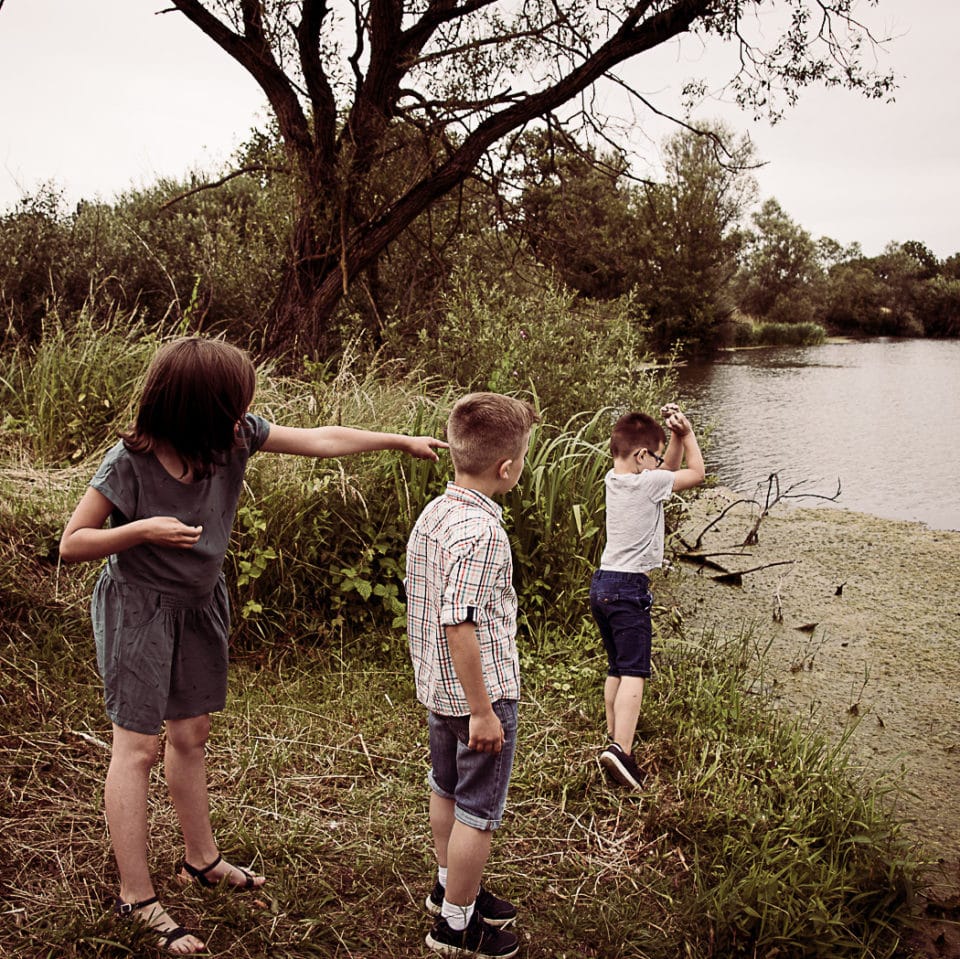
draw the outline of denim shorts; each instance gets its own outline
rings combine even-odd
[[[473,750],[467,747],[469,739],[469,716],[442,716],[431,711],[428,715],[430,738],[431,771],[428,776],[428,784],[436,794],[455,803],[454,814],[457,820],[480,831],[495,830],[501,823],[515,754],[517,725],[517,700],[498,700],[491,705],[503,727],[504,739],[501,751],[495,754]]]
[[[608,675],[616,677],[624,676],[649,678],[651,672],[651,638],[652,634],[651,613],[653,598],[649,588],[649,580],[646,574],[598,570],[593,573],[590,591],[590,607],[599,628],[608,660]]]
[[[119,580],[104,570],[96,584],[90,604],[98,666],[104,685],[107,715],[113,723],[126,730],[151,735],[159,733],[164,720],[191,718],[223,709],[226,701],[229,627],[229,602],[222,576],[213,593],[199,599],[178,597]]]

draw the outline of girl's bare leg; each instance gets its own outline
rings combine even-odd
[[[120,877],[120,899],[126,903],[142,902],[155,896],[147,860],[147,801],[150,771],[158,755],[158,737],[129,731],[114,724],[112,754],[105,785],[105,806],[109,830]],[[173,929],[177,925],[157,902],[138,911],[136,915],[160,933]],[[169,945],[169,951],[176,954],[191,954],[205,949],[204,943],[195,936],[187,935]]]
[[[217,859],[219,852],[211,826],[205,762],[205,747],[210,731],[210,719],[209,714],[180,720],[168,720],[166,726],[165,772],[169,790],[179,818],[185,846],[185,861],[195,868],[201,869]],[[233,885],[245,885],[248,874],[222,859],[215,868],[206,873],[206,878],[215,883],[223,879]],[[254,888],[262,886],[266,880],[264,876],[254,876]],[[182,879],[190,879],[189,874],[181,872]]]

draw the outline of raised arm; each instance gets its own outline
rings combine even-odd
[[[97,490],[88,487],[73,513],[62,535],[59,548],[61,559],[68,563],[97,560],[147,542],[174,548],[188,549],[196,544],[202,531],[201,526],[187,526],[174,517],[152,517],[134,521],[115,528],[106,528],[105,524],[113,508],[113,504]]]
[[[282,453],[327,458],[381,450],[398,450],[420,459],[439,460],[435,450],[448,448],[448,444],[432,437],[377,432],[338,426],[329,426],[310,428],[283,427],[271,423],[269,435],[261,448],[263,452]]]
[[[664,462],[660,468],[671,470],[674,474],[673,490],[677,492],[697,486],[705,481],[705,467],[704,460],[692,427],[689,421],[676,404],[669,404],[660,411],[666,418],[666,424],[671,432],[671,439],[665,454]],[[680,468],[685,460],[686,468]]]
[[[669,439],[663,462],[660,468],[676,472],[681,467],[683,459],[683,451],[682,436],[674,427],[680,424],[680,420],[674,420],[674,426],[670,426],[672,417],[679,416],[686,420],[677,404],[670,403],[661,407],[661,415],[664,419],[669,431]],[[686,421],[688,426],[690,421]]]

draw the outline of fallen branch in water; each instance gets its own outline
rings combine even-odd
[[[742,577],[747,574],[774,567],[794,564],[794,560],[777,561],[742,570],[730,570],[715,561],[715,557],[732,556],[743,557],[751,554],[725,551],[706,552],[702,550],[704,537],[736,507],[742,505],[751,505],[759,511],[743,540],[739,545],[741,550],[745,547],[759,545],[759,530],[762,522],[774,506],[785,500],[807,498],[835,501],[841,494],[841,484],[838,477],[836,492],[832,495],[804,492],[796,492],[805,481],[798,482],[782,490],[778,472],[772,472],[766,479],[767,490],[762,506],[756,498],[747,497],[739,498],[729,503],[703,527],[692,544],[678,536],[684,550],[676,555],[678,559],[720,573],[711,577],[714,581],[742,587]],[[774,618],[782,617],[782,605],[780,601],[779,586],[774,609]]]
[[[753,497],[739,498],[726,505],[700,532],[693,544],[680,540],[687,551],[679,558],[695,561],[697,556],[705,556],[726,555],[721,553],[700,553],[705,534],[716,526],[731,510],[740,505],[751,505],[758,508],[759,512],[753,524],[740,545],[742,547],[758,545],[759,541],[758,533],[761,523],[773,507],[784,500],[808,498],[836,501],[841,493],[841,483],[838,477],[836,493],[829,495],[795,491],[808,481],[800,481],[781,491],[779,473],[773,471],[767,478],[767,489],[763,506]]]
[[[705,553],[689,551],[678,555],[678,559],[703,567],[716,570],[724,573],[728,572],[727,568],[714,561],[712,557],[723,556],[734,556],[741,557],[751,555],[742,553],[728,552]]]
[[[742,586],[742,577],[747,574],[774,567],[785,565],[791,565],[796,561],[792,560],[780,561],[764,564],[749,569],[737,571],[727,571],[718,576],[710,577],[715,581],[737,586]]]
[[[760,524],[774,506],[781,501],[789,499],[814,498],[829,501],[836,501],[841,493],[841,483],[838,476],[836,492],[831,496],[813,493],[794,493],[805,481],[797,482],[781,493],[779,475],[776,471],[768,475],[765,503],[752,527],[741,545],[746,546],[758,545],[759,540],[758,535]]]

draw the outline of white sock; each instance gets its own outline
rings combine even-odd
[[[469,923],[475,909],[475,901],[465,906],[457,905],[449,903],[445,898],[442,905],[441,915],[453,931],[463,931]]]
[[[445,889],[447,882],[447,867],[438,867],[438,881]]]

